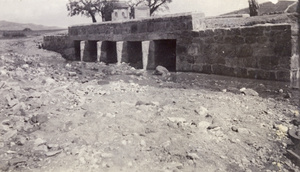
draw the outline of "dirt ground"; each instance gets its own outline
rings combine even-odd
[[[299,167],[287,157],[287,147],[292,147],[293,141],[287,133],[289,129],[297,127],[292,121],[299,120],[299,89],[291,89],[289,83],[245,79],[193,73],[173,73],[166,77],[152,75],[152,71],[137,70],[125,64],[119,65],[107,65],[99,63],[66,62],[59,54],[45,50],[36,48],[36,43],[42,40],[41,36],[21,39],[1,40],[0,47],[0,171],[67,172],[92,171],[146,171],[169,172],[185,171],[230,172],[245,171],[249,172],[268,171],[300,171]]]

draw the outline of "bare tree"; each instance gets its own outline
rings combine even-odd
[[[91,17],[93,23],[97,22],[96,17],[97,14],[102,16],[104,19],[109,15],[112,10],[112,2],[108,0],[69,0],[69,2],[67,4],[67,9],[69,12],[68,16],[83,15],[89,17]]]
[[[139,4],[144,3],[148,6],[149,6],[150,10],[150,15],[153,15],[153,13],[159,10],[164,10],[168,9],[168,8],[167,4],[172,2],[172,0],[130,0],[129,3],[129,5],[131,9],[131,14],[132,12],[131,16],[134,16],[134,7],[138,6]]]
[[[257,16],[258,14],[259,5],[256,0],[248,0],[250,13],[250,16]]]

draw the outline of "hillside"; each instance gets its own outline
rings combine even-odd
[[[284,13],[285,11],[289,13],[291,13],[296,12],[297,6],[297,2],[295,1],[279,1],[278,3],[274,4],[272,2],[268,2],[260,4],[259,13],[259,15],[273,14]],[[249,10],[248,8],[244,8],[244,9],[239,10],[224,14],[223,15],[241,14],[249,14]]]
[[[50,30],[61,29],[61,28],[53,26],[47,26],[39,25],[28,23],[24,24],[26,23],[18,23],[5,21],[1,20],[3,21],[0,21],[0,30],[22,30],[26,28],[30,28],[32,30]]]

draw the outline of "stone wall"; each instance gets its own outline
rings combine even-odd
[[[74,41],[71,41],[70,37],[67,35],[52,35],[50,36],[44,36],[43,39],[43,45],[44,49],[45,49],[57,52],[61,54],[62,54],[63,57],[69,60],[77,60],[79,59],[75,59],[75,54]]]
[[[292,41],[291,25],[268,25],[266,26],[258,26],[237,28],[225,29],[209,29],[204,31],[194,32],[186,32],[181,38],[177,40],[177,71],[188,71],[231,76],[284,81],[290,81],[291,77],[291,72],[295,72],[299,74],[299,58],[296,48],[299,45]]]

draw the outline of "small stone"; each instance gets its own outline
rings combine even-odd
[[[240,92],[246,95],[254,96],[258,96],[259,95],[255,90],[247,88],[242,88],[241,87]]]
[[[195,153],[188,153],[187,156],[188,159],[195,160],[200,159],[198,155]]]
[[[238,132],[238,128],[234,126],[231,127],[232,131],[237,132]]]
[[[81,164],[86,164],[86,161],[84,157],[80,157],[79,160]]]
[[[42,151],[47,152],[48,150],[47,146],[45,145],[40,145],[33,148],[34,151]]]
[[[238,128],[238,132],[242,134],[249,134],[250,133],[248,129],[244,128]]]
[[[289,92],[287,92],[284,96],[284,98],[289,99],[287,98],[292,98],[292,94]]]
[[[133,163],[132,162],[128,162],[127,166],[128,164],[128,167],[132,167],[133,165]]]
[[[24,145],[27,140],[24,136],[17,136],[15,141],[16,145],[22,146],[23,145]]]
[[[277,125],[277,129],[284,133],[287,133],[288,131],[288,127],[285,126],[281,124],[279,125]]]
[[[57,155],[62,152],[62,150],[59,150],[55,151],[46,152],[46,154],[44,154],[48,157],[51,157]]]
[[[101,157],[104,158],[109,158],[113,157],[113,154],[109,153],[101,153]]]
[[[45,115],[36,115],[32,117],[31,118],[31,122],[33,123],[37,123],[41,124],[46,122],[47,120],[48,122],[48,117]]]
[[[127,141],[126,140],[122,140],[121,142],[123,145],[127,145]]]
[[[227,92],[227,89],[222,89],[222,92],[225,92],[223,93]]]
[[[299,117],[300,115],[299,111],[297,110],[293,111],[295,110],[293,110],[291,111],[294,116],[295,117]]]
[[[72,77],[77,75],[77,73],[75,72],[69,72],[68,75]]]
[[[10,166],[14,166],[21,163],[26,163],[27,159],[27,158],[22,157],[20,158],[14,158],[10,160],[9,159],[9,164]]]
[[[151,102],[137,101],[136,104],[136,106],[147,105],[155,106],[156,104],[152,102]]]
[[[147,146],[146,145],[146,141],[145,140],[141,140],[140,145],[143,147]]]
[[[23,64],[21,68],[24,69],[28,69],[29,67],[29,65],[27,64]]]
[[[211,124],[211,123],[206,121],[202,121],[198,123],[198,128],[202,130],[206,130]]]
[[[40,138],[37,138],[34,142],[35,147],[36,146],[39,146],[47,143],[46,142],[46,141]]]
[[[0,171],[4,171],[2,172],[7,171],[9,170],[9,165],[7,161],[0,161]]]
[[[181,122],[182,123],[186,122],[186,119],[181,117],[168,117],[168,120],[172,122],[179,123]]]
[[[11,130],[7,131],[3,136],[0,137],[4,140],[7,141],[8,140],[17,134],[17,130]]]
[[[206,116],[208,113],[208,111],[205,107],[201,106],[195,110],[196,113],[201,116]]]
[[[47,78],[46,79],[42,81],[42,83],[51,85],[52,84],[56,82],[55,80],[49,77]]]
[[[1,121],[2,125],[7,125],[7,126],[11,125],[11,121],[8,119],[3,120],[2,123]]]
[[[278,89],[280,90],[277,92],[282,93],[284,92],[283,89]]]
[[[67,68],[71,68],[72,67],[71,64],[69,64],[69,63],[64,66]]]

